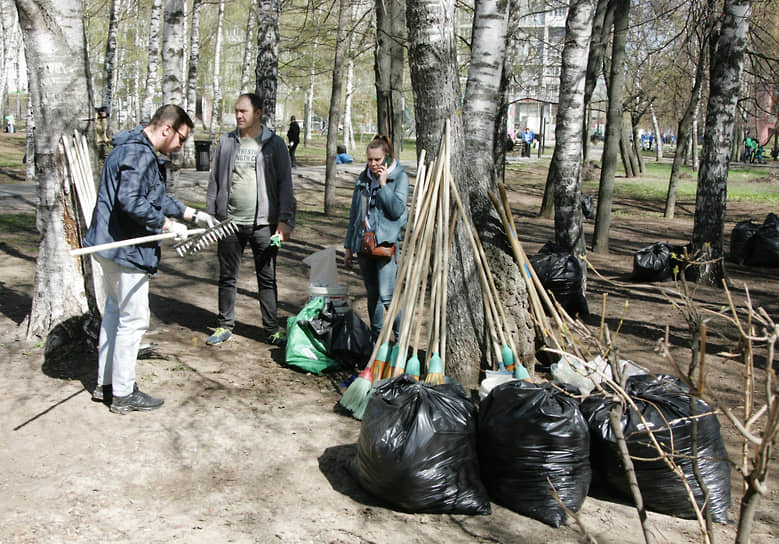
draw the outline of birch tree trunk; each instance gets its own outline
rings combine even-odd
[[[200,30],[200,21],[202,5],[202,0],[193,0],[190,27],[190,32],[189,59],[186,85],[187,107],[187,112],[191,119],[196,123],[197,102],[198,98],[197,94],[198,82],[199,54]],[[184,145],[184,167],[195,167],[195,162],[194,138],[188,138]]]
[[[162,104],[174,104],[180,106],[184,105],[184,84],[183,80],[185,51],[186,0],[166,0],[164,12],[164,20],[162,50],[162,65],[163,69],[162,88]],[[176,185],[178,178],[178,173],[183,163],[183,153],[179,150],[174,150],[169,155],[171,162],[167,163],[168,173],[167,183],[170,190]]]
[[[659,162],[663,159],[663,149],[660,126],[654,109],[653,105],[650,105],[650,111],[655,138],[655,147],[656,161]]]
[[[182,105],[184,98],[184,87],[182,79],[184,60],[184,45],[185,39],[184,30],[186,17],[184,0],[166,0],[164,14],[164,23],[162,53],[163,76],[162,81],[162,104],[171,104]]]
[[[116,56],[119,10],[121,0],[112,0],[110,10],[108,31],[106,43],[106,48],[104,68],[104,84],[103,101],[102,105],[106,108],[107,115],[106,124],[106,134],[111,134],[112,114],[112,106],[114,83],[114,63]]]
[[[143,101],[141,122],[145,125],[149,122],[155,110],[154,103],[159,82],[158,65],[159,67],[159,36],[162,0],[152,0],[149,31],[149,39],[147,69],[147,73],[144,97]]]
[[[87,126],[83,120],[92,118],[93,107],[87,94],[87,75],[81,0],[61,0],[55,4],[45,0],[15,0],[25,46],[30,91],[35,114],[35,165],[38,181],[38,202],[36,212],[36,227],[42,235],[36,262],[32,308],[26,324],[26,338],[30,341],[36,338],[47,338],[47,354],[69,338],[52,333],[55,329],[82,337],[80,320],[89,309],[79,261],[69,256],[69,250],[79,245],[77,215],[69,194],[63,156],[57,151],[61,137],[77,129],[83,132]]]
[[[311,137],[311,132],[313,128],[313,106],[315,94],[316,60],[316,54],[318,46],[318,34],[315,34],[312,47],[311,56],[311,64],[309,76],[309,87],[306,96],[304,112],[305,121],[304,124],[304,146],[307,146]],[[317,17],[319,15],[317,11]]]
[[[739,88],[751,17],[751,0],[725,0],[722,24],[712,60],[709,96],[701,157],[701,165],[698,177],[692,244],[693,252],[700,250],[707,263],[697,267],[700,282],[719,287],[725,274],[723,246],[729,160]]]
[[[395,150],[399,152],[403,149],[403,103],[402,90],[404,86],[404,77],[407,64],[404,59],[405,47],[407,40],[405,6],[405,0],[392,0],[392,17],[390,25],[392,36],[390,44],[390,94],[392,117],[392,130],[390,134]]]
[[[480,1],[475,6],[471,62],[462,117],[456,113],[461,105],[454,32],[454,2],[426,0],[408,0],[409,56],[417,122],[417,150],[425,149],[434,159],[438,153],[445,121],[451,121],[450,167],[463,202],[484,245],[505,306],[510,314],[512,333],[519,338],[517,358],[524,361],[532,333],[527,326],[524,284],[515,265],[505,251],[505,233],[497,229],[487,191],[494,188],[496,177],[493,162],[495,124],[504,56],[507,9],[506,2]],[[489,344],[484,316],[482,293],[478,282],[473,281],[478,273],[463,221],[456,228],[448,279],[447,328],[446,373],[468,388],[478,383],[479,371],[488,359]],[[463,130],[463,123],[469,126],[467,140]]]
[[[555,138],[556,143],[549,170],[547,184],[552,184],[554,188],[555,222],[555,242],[575,255],[584,255],[586,248],[582,225],[583,219],[581,204],[581,167],[583,142],[580,137],[584,116],[584,93],[589,49],[592,30],[594,0],[573,0],[569,7],[566,24],[565,45],[562,54],[559,101]]]
[[[625,75],[624,65],[625,61],[625,50],[629,18],[630,0],[614,0],[615,4],[611,68],[609,80],[609,98],[602,165],[597,204],[594,236],[593,251],[597,253],[609,253],[609,233],[615,180],[617,155],[622,138],[623,128],[623,98]]]
[[[249,15],[246,28],[243,59],[240,82],[240,94],[250,92],[250,67],[252,63],[254,49],[252,46],[253,40],[256,30],[258,9],[257,0],[251,0],[249,8]]]
[[[278,79],[279,33],[279,24],[281,8],[279,0],[259,0],[258,21],[258,54],[256,70],[256,90],[263,98],[263,124],[270,128],[274,128],[275,120]]]
[[[5,106],[8,88],[7,73],[7,61],[9,54],[9,37],[8,26],[6,22],[6,15],[7,11],[6,4],[7,0],[0,0],[0,33],[2,31],[0,47],[0,120],[5,119]]]
[[[214,142],[219,122],[221,126],[222,97],[222,93],[220,85],[221,61],[221,55],[223,36],[224,8],[224,0],[219,1],[217,24],[214,63],[214,71],[212,83],[213,94],[212,103],[212,112],[209,127],[209,141]]]
[[[336,163],[338,131],[341,117],[342,87],[343,72],[347,42],[346,27],[349,16],[349,9],[347,0],[339,0],[338,9],[338,17],[331,94],[328,118],[328,127],[326,149],[326,169],[324,199],[324,211],[325,215],[333,214],[336,210]]]

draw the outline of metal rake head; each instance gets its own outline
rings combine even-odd
[[[207,229],[203,232],[174,245],[174,247],[180,257],[195,253],[205,248],[221,239],[223,239],[237,232],[237,227],[232,220],[228,219]]]

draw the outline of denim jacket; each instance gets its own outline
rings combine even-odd
[[[388,176],[387,184],[376,192],[374,215],[374,227],[376,243],[393,243],[401,240],[401,232],[407,221],[408,217],[407,203],[409,190],[409,181],[408,176],[400,164],[395,159]],[[371,182],[367,167],[359,176],[354,189],[350,211],[350,217],[345,239],[344,247],[350,249],[355,254],[359,252],[363,233],[362,222],[367,211],[363,203],[370,199],[370,188]]]

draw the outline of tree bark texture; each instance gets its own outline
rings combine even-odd
[[[149,28],[149,40],[146,83],[142,109],[142,116],[141,120],[144,125],[148,123],[155,110],[154,104],[159,84],[159,77],[158,70],[160,53],[159,46],[160,38],[159,40],[160,23],[162,8],[162,0],[152,0]]]
[[[700,281],[718,287],[725,276],[724,257],[724,228],[729,160],[736,107],[751,16],[751,0],[725,0],[722,23],[715,52],[712,59],[709,96],[701,157],[701,166],[698,177],[692,244],[693,252],[701,250],[707,263],[697,267]]]
[[[84,315],[88,310],[83,277],[77,260],[69,256],[69,250],[79,245],[77,214],[72,202],[64,166],[64,157],[57,151],[62,135],[70,135],[75,130],[86,131],[86,119],[92,119],[93,106],[87,94],[87,72],[83,54],[85,46],[81,0],[63,0],[55,4],[39,0],[15,0],[23,35],[31,94],[35,117],[35,165],[38,182],[38,202],[36,212],[36,225],[41,237],[35,272],[33,302],[27,325],[27,338],[45,338],[60,324]]]
[[[220,0],[218,10],[216,36],[214,59],[214,71],[212,83],[213,94],[212,103],[212,111],[209,126],[209,141],[215,142],[218,128],[221,124],[222,101],[223,101],[220,83],[221,62],[223,35],[224,13],[224,0]]]
[[[704,42],[700,49],[693,88],[691,92],[689,102],[679,122],[677,132],[677,147],[672,165],[664,212],[664,217],[668,219],[674,218],[679,177],[684,155],[686,154],[691,142],[694,149],[697,145],[695,131],[692,131],[693,141],[690,142],[691,131],[698,109],[703,80],[705,76],[705,56],[708,49]]]
[[[257,0],[251,0],[249,8],[249,16],[246,25],[246,31],[244,44],[243,61],[241,70],[240,89],[240,93],[250,92],[250,67],[254,54],[252,45],[257,25]]]
[[[400,150],[402,135],[402,92],[404,71],[405,15],[405,0],[389,0],[376,3],[376,25],[375,72],[377,99],[377,119],[378,133],[388,135],[398,150]]]
[[[409,0],[406,5],[409,31],[409,57],[417,120],[417,150],[425,149],[433,160],[439,152],[443,129],[447,120],[451,122],[450,168],[465,208],[470,213],[474,226],[482,241],[507,311],[517,319],[511,325],[517,329],[509,332],[520,339],[518,359],[523,359],[524,351],[533,352],[529,345],[534,334],[527,324],[524,286],[505,246],[506,237],[495,225],[486,191],[494,185],[495,175],[491,159],[493,152],[497,97],[502,69],[505,26],[505,4],[492,2],[478,3],[474,23],[473,51],[463,115],[457,115],[461,102],[454,33],[454,3],[425,0]],[[460,221],[455,232],[448,276],[446,373],[467,387],[477,386],[480,371],[488,357],[488,343],[478,271],[464,222]],[[489,117],[477,126],[470,127],[472,117],[483,113]],[[467,139],[463,132],[463,123],[470,125]],[[492,99],[492,109],[486,106]],[[474,177],[480,171],[484,177]]]
[[[324,211],[326,215],[336,212],[336,186],[337,180],[336,161],[338,132],[341,116],[342,100],[343,74],[347,41],[346,37],[347,31],[346,27],[349,16],[349,8],[347,0],[339,0],[333,73],[332,86],[328,119],[328,129],[326,145],[326,164],[324,202]]]
[[[112,0],[110,10],[108,32],[106,42],[106,47],[104,67],[104,89],[102,106],[106,108],[107,115],[106,126],[106,134],[110,134],[113,93],[114,69],[116,54],[118,25],[120,0]]]
[[[556,144],[550,165],[547,184],[551,183],[554,187],[555,241],[576,255],[585,254],[585,241],[582,225],[581,188],[582,141],[580,137],[584,116],[584,95],[588,54],[592,29],[594,2],[590,0],[575,0],[570,3],[566,24],[565,45],[562,54],[559,101],[555,136]]]
[[[193,0],[190,25],[190,34],[189,57],[186,86],[187,108],[187,112],[192,120],[196,123],[197,101],[198,72],[199,64],[200,20],[202,5],[202,0]],[[186,167],[195,167],[194,138],[188,138],[184,146],[184,163]]]
[[[615,4],[611,67],[609,81],[609,98],[601,174],[598,194],[594,236],[593,251],[597,253],[609,253],[609,234],[616,170],[616,162],[623,131],[623,99],[625,75],[624,64],[626,59],[625,50],[629,18],[630,0],[614,0]]]
[[[258,48],[256,72],[256,91],[263,99],[263,124],[270,128],[274,128],[275,122],[278,79],[279,39],[279,24],[281,9],[280,0],[259,0],[258,13]]]
[[[162,81],[162,104],[170,104],[183,105],[184,99],[183,71],[184,63],[185,25],[186,19],[185,0],[166,0],[164,12],[164,19],[162,53],[163,76]]]
[[[591,101],[598,79],[603,71],[603,59],[610,37],[613,23],[614,5],[610,0],[598,0],[593,20],[592,36],[588,55],[584,96],[585,109],[591,109]],[[590,149],[591,143],[588,125],[583,126],[583,161],[590,160]]]

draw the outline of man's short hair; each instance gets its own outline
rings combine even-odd
[[[160,126],[169,124],[176,130],[183,125],[187,125],[191,130],[194,129],[194,123],[185,110],[178,106],[173,104],[168,104],[159,108],[152,117],[149,124],[152,126]]]
[[[249,99],[252,105],[254,111],[261,110],[263,109],[263,101],[262,97],[255,93],[243,93],[237,98],[239,99],[245,97]]]

